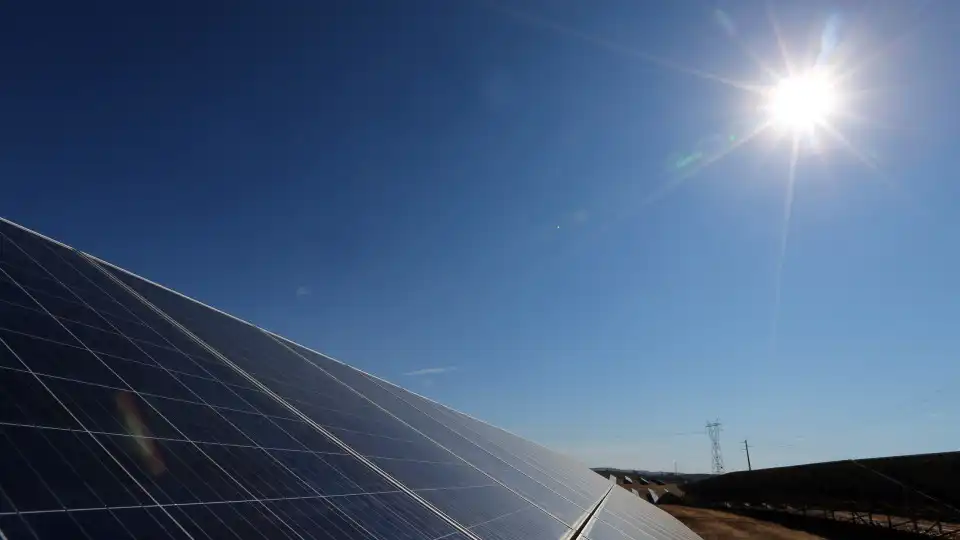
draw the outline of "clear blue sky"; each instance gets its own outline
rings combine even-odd
[[[757,119],[758,95],[652,60],[650,55],[737,81],[772,83],[758,63],[784,71],[765,3],[513,0],[351,0],[338,2],[235,2],[229,11],[201,2],[99,4],[21,2],[5,7],[0,23],[0,214],[464,411],[596,464],[705,471],[710,465],[704,421],[720,417],[729,467],[744,467],[736,443],[750,437],[757,466],[849,457],[958,449],[960,439],[960,316],[960,171],[957,167],[960,4],[951,1],[769,2],[788,51],[798,66],[816,55],[828,20],[839,24],[831,64],[854,72],[843,84],[847,100],[833,123],[872,166],[822,132],[819,152],[805,139],[799,155],[786,255],[778,278],[791,143],[770,129],[681,181],[669,164],[686,155],[714,156]]]

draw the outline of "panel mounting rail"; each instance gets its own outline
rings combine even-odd
[[[582,518],[578,521],[579,525],[563,536],[560,540],[581,540],[581,538],[585,538],[584,533],[588,530],[588,526],[592,524],[601,508],[616,485],[611,485],[604,494]]]

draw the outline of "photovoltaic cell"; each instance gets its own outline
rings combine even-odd
[[[606,491],[607,482],[572,460],[359,371],[5,221],[0,221],[0,454],[0,530],[6,538],[266,538],[555,539],[567,534]],[[679,538],[675,522],[659,523],[660,516],[621,500],[610,508],[603,526],[629,537]]]

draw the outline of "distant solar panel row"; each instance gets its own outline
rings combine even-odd
[[[561,455],[414,394],[5,221],[0,223],[0,536],[10,540],[25,538],[291,539],[336,538],[491,540],[550,539],[573,536],[603,501],[588,531],[593,540],[643,538],[692,539],[698,537],[661,511],[609,484],[585,467]]]

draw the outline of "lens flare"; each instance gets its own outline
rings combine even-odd
[[[158,476],[166,470],[164,462],[157,446],[152,438],[152,434],[143,419],[138,407],[136,398],[129,392],[121,391],[116,394],[115,399],[118,412],[125,427],[134,442],[134,447],[137,454],[152,475]]]

